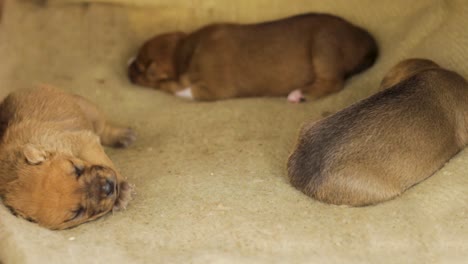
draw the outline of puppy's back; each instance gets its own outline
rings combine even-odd
[[[311,13],[258,24],[215,24],[207,26],[189,35],[178,48],[178,58],[179,72],[189,71],[195,75],[205,76],[204,80],[208,90],[223,86],[227,96],[285,95],[295,88],[300,88],[313,82],[316,77],[315,61],[319,61],[321,65],[326,64],[326,68],[334,69],[333,74],[342,77],[347,77],[363,70],[373,64],[378,53],[376,42],[368,32],[338,17],[332,15]]]
[[[21,89],[11,93],[4,99],[0,105],[0,114],[2,137],[3,142],[11,140],[28,140],[31,138],[44,138],[46,134],[66,131],[91,130],[93,125],[85,117],[79,106],[77,105],[73,96],[53,87],[45,86],[36,87]],[[21,136],[17,135],[19,132]]]
[[[25,119],[34,119],[40,121],[51,121],[55,120],[59,121],[69,117],[76,117],[82,115],[75,103],[71,95],[49,86],[40,86],[22,89],[21,89],[11,93],[2,101],[0,115],[3,117],[0,119],[8,119],[12,122],[19,122]]]
[[[353,205],[357,206],[371,204],[390,199],[399,194],[409,187],[430,176],[466,144],[466,120],[468,96],[468,87],[465,80],[456,73],[441,69],[431,69],[419,73],[392,87],[353,105],[319,122],[304,126],[300,134],[297,145],[288,162],[288,171],[291,182],[296,188],[317,199],[328,203]]]

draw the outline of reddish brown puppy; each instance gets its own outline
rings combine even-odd
[[[217,100],[238,97],[265,96],[287,96],[290,102],[300,102],[306,96],[313,99],[341,90],[346,78],[371,66],[374,62],[378,53],[376,42],[368,32],[338,17],[324,14],[305,14],[275,21],[249,25],[231,24],[215,24],[204,27],[188,35],[178,32],[159,35],[145,43],[140,50],[136,58],[129,66],[128,75],[132,82],[141,85],[160,89],[178,96],[199,100]]]
[[[454,155],[467,145],[468,137],[468,82],[457,73],[439,67],[429,60],[411,59],[400,63],[392,69],[384,79],[382,91],[372,96],[317,122],[306,124],[300,133],[297,144],[288,161],[288,173],[292,185],[315,199],[328,203],[361,206],[373,204],[391,199],[399,195],[412,186],[429,177],[438,170]]]
[[[67,94],[51,87],[39,87],[14,92],[4,99],[0,106],[0,116],[2,136],[0,144],[0,194],[4,203],[16,214],[50,229],[62,229],[72,227],[97,218],[112,210],[125,207],[130,198],[130,187],[104,152],[101,144],[117,147],[126,147],[135,140],[135,133],[130,129],[111,125],[93,104],[79,96]]]

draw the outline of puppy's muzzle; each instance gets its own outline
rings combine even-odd
[[[88,195],[96,199],[97,200],[101,200],[110,198],[117,197],[119,191],[118,188],[116,173],[111,169],[99,165],[95,165],[90,168],[90,172],[92,179],[89,183],[88,188]]]

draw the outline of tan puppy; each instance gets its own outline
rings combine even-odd
[[[163,34],[147,41],[140,50],[135,60],[130,63],[128,71],[129,78],[133,83],[159,89],[183,97],[199,100],[215,100],[239,97],[264,96],[288,96],[288,101],[299,102],[304,99],[304,94],[313,99],[341,90],[344,86],[344,79],[369,67],[374,63],[378,52],[376,42],[368,32],[338,17],[324,14],[306,14],[275,21],[249,25],[231,24],[215,24],[204,27],[188,35],[178,32]]]
[[[0,104],[0,118],[3,136],[0,145],[0,194],[5,205],[18,215],[51,229],[65,229],[95,219],[107,213],[114,208],[118,209],[125,207],[130,198],[130,189],[128,184],[118,172],[112,162],[104,152],[101,144],[118,147],[126,147],[136,139],[133,130],[110,125],[95,106],[81,97],[65,93],[50,87],[41,87],[13,92]]]
[[[315,123],[306,124],[300,133],[296,147],[288,161],[288,173],[292,185],[315,199],[328,203],[361,206],[373,204],[394,198],[412,186],[429,177],[443,166],[447,161],[467,144],[468,136],[468,83],[457,73],[437,67],[435,63],[425,60],[412,59],[402,62],[392,69],[384,79],[384,86],[391,83],[395,85]]]

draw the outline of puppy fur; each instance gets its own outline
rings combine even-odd
[[[130,187],[104,152],[101,144],[118,147],[126,147],[135,140],[135,134],[131,129],[119,127],[109,124],[95,106],[80,96],[68,94],[51,87],[42,86],[13,92],[3,100],[0,106],[0,121],[2,136],[0,143],[0,195],[3,199],[4,204],[16,214],[50,229],[66,229],[97,218],[114,209],[124,208],[130,198]]]
[[[416,59],[407,59],[402,61],[393,67],[386,75],[381,82],[381,89],[386,89],[393,86],[402,81],[416,74],[417,73],[427,69],[433,69],[441,67],[431,60],[415,58]]]
[[[4,6],[4,0],[0,0],[0,23],[2,20]]]
[[[431,176],[467,144],[468,134],[468,85],[465,79],[456,73],[439,67],[429,60],[411,59],[400,63],[394,67],[384,79],[383,86],[384,90],[372,96],[317,122],[304,125],[300,133],[297,144],[288,161],[288,173],[292,185],[306,194],[322,202],[340,205],[362,206],[374,204],[394,198],[412,186]]]
[[[353,25],[341,18],[331,15],[310,13],[265,23],[244,25],[236,24],[211,24],[187,35],[180,32],[169,33],[157,36],[144,44],[135,59],[129,66],[128,72],[129,78],[133,83],[159,89],[174,94],[188,88],[193,99],[206,101],[240,97],[265,96],[285,96],[293,92],[289,101],[299,102],[305,95],[313,99],[341,90],[347,77],[364,70],[374,64],[378,51],[374,38],[363,29]]]

